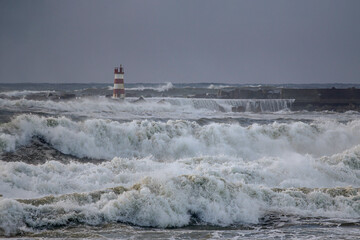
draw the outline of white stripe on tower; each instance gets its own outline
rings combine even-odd
[[[124,89],[124,84],[120,84],[114,83],[114,89]]]
[[[124,79],[124,74],[114,74],[116,79]]]
[[[120,65],[119,69],[117,66],[114,70],[114,81],[113,98],[119,99],[118,98],[124,99],[125,97],[124,80],[124,73],[122,65]]]

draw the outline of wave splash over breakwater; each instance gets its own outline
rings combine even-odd
[[[241,113],[233,113],[241,107],[241,111],[247,113],[255,112],[262,113],[272,113],[282,111],[288,111],[293,101],[284,99],[252,100],[199,99],[173,98],[151,98],[144,101],[140,101],[136,98],[130,99],[122,103],[103,97],[96,97],[94,98],[82,98],[63,101],[56,101],[48,100],[44,101],[24,99],[4,99],[0,98],[0,107],[5,110],[15,112],[32,112],[50,114],[63,114],[69,116],[77,116],[98,118],[125,119],[129,120],[141,118],[143,119],[156,118],[187,119],[193,119],[213,117],[222,118]]]

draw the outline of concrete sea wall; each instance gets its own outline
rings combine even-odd
[[[218,91],[218,98],[247,99],[293,99],[295,100],[291,107],[294,110],[304,110],[315,111],[328,110],[342,112],[352,110],[360,111],[360,89],[356,88],[338,89],[334,88],[324,89],[306,89],[284,88],[264,88],[260,87],[258,88],[245,88],[223,89]]]

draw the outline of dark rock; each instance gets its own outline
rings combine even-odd
[[[246,111],[245,107],[241,106],[235,106],[233,107],[232,108],[232,112],[245,112]]]
[[[137,99],[138,100],[133,101],[133,103],[137,103],[146,102],[146,101],[143,96],[142,96]]]
[[[77,158],[67,154],[64,154],[54,148],[41,137],[34,137],[29,144],[18,148],[13,152],[7,152],[0,154],[0,160],[7,162],[24,162],[28,164],[32,164],[36,165],[45,163],[47,161],[55,160],[64,163],[69,163],[70,161],[87,162],[96,163],[100,163],[106,161],[103,159]]]
[[[136,97],[136,94],[128,92],[126,92],[126,97]],[[112,95],[111,94],[111,96],[112,96]]]
[[[28,100],[43,101],[48,99],[49,97],[49,95],[45,93],[37,93],[33,94],[29,94],[24,97],[24,98]]]
[[[219,111],[224,112],[226,112],[225,108],[223,106],[219,105]]]
[[[61,94],[59,98],[61,99],[65,99],[63,100],[68,99],[72,99],[76,97],[76,95],[75,94],[67,93],[63,93],[65,94]]]

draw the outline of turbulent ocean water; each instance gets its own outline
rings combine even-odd
[[[111,94],[111,84],[30,84],[24,85],[0,84],[0,237],[37,238],[183,239],[358,239],[360,234],[360,113],[353,111],[339,113],[327,111],[322,112],[290,111],[292,99],[251,100],[247,99],[204,99],[185,97],[195,93],[215,93],[219,88],[232,87],[224,84],[198,84],[179,85],[169,84],[140,84],[126,85],[127,92],[133,95],[122,102],[105,96]],[[232,107],[244,106],[245,112],[232,112]]]

